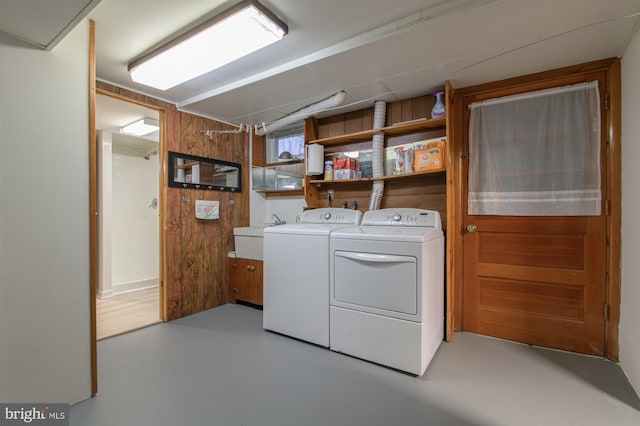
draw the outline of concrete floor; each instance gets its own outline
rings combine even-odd
[[[320,425],[363,426],[416,425],[617,425],[640,425],[640,402],[618,365],[602,359],[533,347],[466,333],[456,333],[452,341],[441,345],[425,375],[418,378],[263,330],[261,311],[238,305],[224,306],[172,322],[153,326],[98,342],[99,396],[70,407],[70,425],[135,425],[307,426]]]

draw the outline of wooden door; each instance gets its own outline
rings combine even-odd
[[[464,239],[464,301],[463,324],[464,330],[526,343],[603,356],[605,331],[605,250],[606,242],[604,217],[546,218],[531,218],[466,216],[465,222],[476,227],[474,232],[466,232]]]
[[[464,204],[463,225],[463,330],[531,344],[602,356],[605,350],[607,259],[607,222],[603,205],[601,216],[560,217],[469,216]],[[606,188],[607,155],[603,122],[601,148],[602,199],[607,200]],[[557,86],[598,79],[602,98],[605,86],[604,73],[592,73],[572,80],[563,79]],[[466,200],[468,165],[465,160],[462,170],[465,205]],[[468,152],[468,137],[465,136],[464,152]],[[479,99],[465,99],[465,111],[467,104]],[[466,112],[465,125],[468,134],[468,112]],[[604,102],[600,102],[604,118]],[[486,98],[497,96],[485,93]]]

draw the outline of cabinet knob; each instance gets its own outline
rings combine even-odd
[[[467,227],[467,231],[470,233],[472,233],[476,231],[477,230],[477,226],[474,224],[469,224]]]
[[[246,268],[248,271],[251,271],[252,269],[251,270],[252,266],[251,265],[247,265]]]

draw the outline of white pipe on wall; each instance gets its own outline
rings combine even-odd
[[[384,176],[384,135],[378,134],[373,136],[372,145],[372,176],[374,180],[369,200],[368,210],[376,210],[380,208],[384,189],[384,181],[374,179]],[[376,101],[374,104],[374,114],[373,129],[378,129],[385,126],[386,118],[386,103],[383,101]]]
[[[261,127],[257,127],[256,133],[260,136],[279,130],[295,122],[308,118],[315,113],[334,108],[342,104],[346,98],[347,94],[345,91],[341,91],[328,98],[303,108],[280,119],[274,121]]]

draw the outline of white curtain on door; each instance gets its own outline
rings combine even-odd
[[[600,151],[600,114],[598,82],[585,83],[478,102],[470,105],[469,144],[469,172],[468,213],[472,215],[548,216],[569,216],[600,215],[601,206]]]

